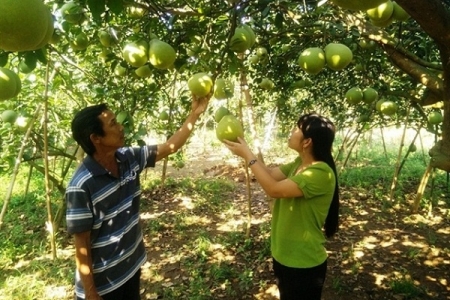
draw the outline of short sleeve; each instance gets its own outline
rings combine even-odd
[[[92,206],[86,191],[81,188],[74,186],[69,186],[66,191],[65,195],[67,206],[66,216],[67,230],[69,234],[77,233],[81,232],[90,231],[92,228],[93,223],[93,219]]]
[[[306,199],[311,198],[333,192],[335,184],[335,177],[333,172],[331,168],[325,163],[321,163],[310,167],[289,179],[295,182],[302,191]]]

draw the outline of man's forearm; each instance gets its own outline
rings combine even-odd
[[[171,136],[166,142],[158,146],[158,151],[156,159],[158,161],[177,151],[184,145],[191,134],[194,128],[194,126],[199,117],[199,115],[193,112],[191,112],[183,124],[178,131]]]
[[[86,299],[99,299],[98,293],[95,284],[93,276],[92,261],[90,241],[90,233],[80,233],[75,235],[75,244],[76,252],[75,256],[77,269],[85,291]]]

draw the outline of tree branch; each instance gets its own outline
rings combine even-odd
[[[433,93],[440,96],[442,99],[444,91],[443,80],[439,78],[436,74],[432,73],[430,70],[415,62],[396,49],[396,47],[389,44],[384,44],[383,46],[385,51],[387,55],[395,65],[416,80],[421,83],[429,89]]]
[[[445,7],[441,0],[395,0],[422,28],[427,34],[439,44],[450,46],[450,10]]]

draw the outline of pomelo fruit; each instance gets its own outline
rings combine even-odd
[[[63,19],[68,22],[72,24],[80,24],[84,19],[84,12],[81,6],[80,6],[76,3],[72,1],[66,3],[60,8],[60,12]]]
[[[363,89],[363,97],[362,101],[367,104],[370,104],[375,101],[378,100],[378,92],[374,89],[370,87]]]
[[[244,52],[251,47],[251,44],[252,40],[250,35],[248,31],[242,27],[237,27],[239,28],[236,28],[235,32],[230,41],[230,49],[235,52],[238,53],[242,53]]]
[[[113,43],[113,39],[109,32],[108,32],[104,30],[100,30],[98,33],[98,36],[101,44],[105,47],[110,47]]]
[[[263,57],[268,55],[267,49],[264,47],[258,47],[256,50],[256,55],[259,57]]]
[[[173,47],[167,43],[156,39],[152,39],[149,44],[149,61],[155,68],[162,69],[167,69],[172,66],[175,61],[176,57],[176,53]]]
[[[336,5],[346,9],[353,10],[365,10],[376,7],[386,1],[387,0],[330,0]]]
[[[219,79],[216,79],[214,87],[214,97],[217,99],[223,99],[228,98],[229,93],[231,93],[231,92],[227,86],[227,84],[226,80],[222,78],[217,78]]]
[[[391,101],[384,101],[380,106],[380,112],[385,115],[391,116],[395,114],[396,113],[398,109],[398,105],[395,102]]]
[[[443,119],[443,117],[441,113],[437,111],[432,111],[427,117],[429,123],[434,125],[442,123]]]
[[[243,129],[239,120],[234,116],[230,114],[231,115],[226,115],[222,117],[220,121],[218,123],[216,129],[216,135],[218,139],[222,142],[225,140],[235,141],[236,142],[238,137],[242,137],[242,139],[244,135],[243,133]]]
[[[370,19],[375,22],[384,22],[388,21],[391,17],[393,13],[394,7],[393,3],[391,0],[387,0],[387,1],[373,8],[367,10],[367,14]]]
[[[53,32],[53,20],[49,8],[40,0],[2,0],[0,6],[0,49],[14,52],[36,50],[47,44]]]
[[[250,26],[246,24],[242,24],[240,27],[246,30],[248,34],[249,40],[249,48],[250,48],[255,44],[256,40],[256,36],[253,30]]]
[[[324,68],[325,64],[325,55],[324,51],[320,48],[316,47],[312,47],[304,50],[300,55],[298,59],[298,63],[303,70],[309,74],[313,75],[317,74]]]
[[[12,71],[6,68],[0,67],[0,100],[5,100],[10,99],[16,97],[19,93],[21,89],[21,81],[18,75]]]
[[[224,116],[229,115],[232,113],[225,107],[221,106],[215,111],[214,118],[217,123],[220,122],[220,121]]]
[[[274,86],[274,82],[271,79],[265,78],[264,77],[259,85],[262,88],[268,90],[273,89],[275,85]]]
[[[357,87],[352,87],[354,88],[351,88],[346,92],[345,97],[351,105],[352,104],[357,104],[362,101],[363,97],[363,93],[361,89]]]
[[[393,4],[393,11],[392,18],[399,21],[407,21],[410,17],[410,15],[398,4],[394,1]]]
[[[121,65],[119,63],[114,69],[114,73],[116,76],[120,76],[121,77],[126,75],[127,69]]]
[[[353,58],[353,54],[349,47],[343,44],[337,43],[330,43],[324,48],[326,63],[329,68],[335,71],[339,71],[345,68],[351,62]]]
[[[88,47],[89,43],[89,41],[87,35],[83,32],[82,32],[75,36],[74,40],[71,41],[71,46],[74,50],[78,50],[79,51],[84,50]]]
[[[188,81],[188,87],[191,92],[198,97],[203,97],[209,94],[210,93],[213,86],[213,83],[211,78],[208,74],[204,72],[199,72],[201,73],[197,73],[190,77]]]
[[[5,122],[12,124],[15,122],[18,116],[18,115],[15,111],[11,110],[6,110],[2,112],[1,117],[2,121]]]
[[[140,67],[135,70],[136,75],[137,75],[141,78],[145,78],[151,76],[152,72],[152,71],[149,66],[150,65],[145,65]]]
[[[148,60],[148,44],[144,41],[140,42],[130,42],[125,45],[122,51],[122,54],[125,61],[126,61],[132,66],[137,68],[143,66]]]
[[[417,146],[415,144],[411,144],[409,147],[409,151],[412,152],[416,152],[417,150]]]
[[[159,118],[161,121],[165,121],[169,119],[169,115],[168,111],[164,110],[159,114]]]
[[[256,64],[258,63],[260,59],[258,55],[253,55],[248,58],[250,64]]]

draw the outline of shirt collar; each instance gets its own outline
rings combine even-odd
[[[83,161],[83,163],[88,170],[94,175],[92,176],[98,176],[108,174],[108,171],[95,160],[91,155],[87,155]],[[117,160],[119,164],[121,164],[127,160],[128,160],[127,156],[123,153],[125,152],[118,150],[115,154],[116,160]]]

